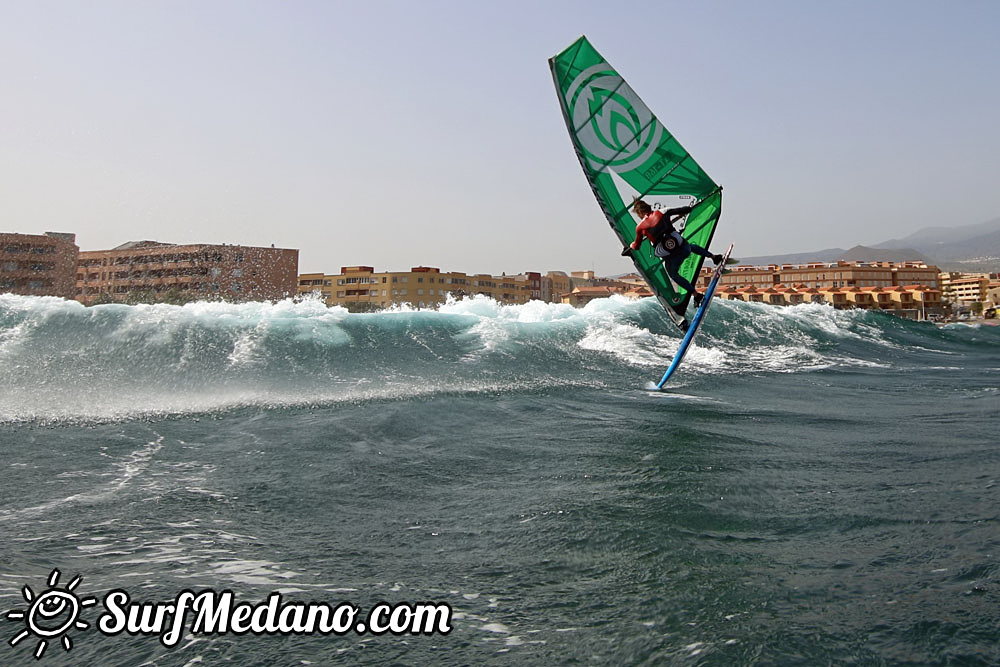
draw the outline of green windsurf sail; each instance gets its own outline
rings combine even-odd
[[[601,207],[621,246],[627,246],[634,240],[637,220],[629,210],[635,196],[641,197],[655,209],[694,206],[680,233],[690,242],[708,249],[721,213],[721,190],[654,115],[632,89],[583,36],[549,61],[564,118],[582,168]],[[638,251],[632,253],[634,264],[660,302],[677,323],[681,324],[691,294],[671,282],[660,259],[654,255],[650,244],[644,242]],[[694,285],[704,259],[693,252],[681,266],[679,273]]]

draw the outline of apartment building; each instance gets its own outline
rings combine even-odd
[[[894,264],[893,269],[895,273],[893,284],[897,286],[914,285],[925,285],[934,289],[941,290],[940,275],[940,269],[935,266],[913,261]]]
[[[456,298],[478,294],[484,294],[504,303],[525,303],[531,299],[533,291],[541,293],[540,276],[534,279],[524,276],[494,276],[486,274],[469,275],[459,272],[443,272],[437,267],[418,266],[404,272],[376,272],[372,266],[342,266],[339,274],[308,273],[299,275],[298,293],[303,294],[318,292],[328,305],[340,305],[355,311],[377,310],[405,303],[419,308],[435,308],[446,302],[449,294]]]
[[[532,289],[530,281],[518,276],[510,276],[502,275],[498,277],[485,274],[478,274],[472,277],[472,294],[479,294],[488,296],[501,303],[508,304],[524,304],[532,299]]]
[[[756,266],[735,265],[729,268],[729,272],[721,276],[719,287],[734,286],[752,286],[762,289],[775,285],[779,282],[778,265]],[[710,282],[714,271],[714,267],[703,265],[697,283],[701,287],[706,288]]]
[[[562,296],[570,292],[573,289],[572,278],[564,272],[560,271],[550,271],[542,277],[542,287],[541,300],[547,302],[559,302]]]
[[[940,277],[941,288],[944,294],[944,298],[949,301],[969,305],[977,302],[984,303],[988,300],[990,280],[989,275],[984,273],[941,272]]]
[[[296,294],[298,278],[298,250],[234,245],[191,244],[181,245],[151,241],[130,242],[109,250],[83,251],[79,253],[76,276],[76,299],[87,305],[111,301],[120,302],[216,299],[231,301],[277,300]]]
[[[720,281],[721,286],[744,286],[751,285],[761,288],[777,285],[804,285],[817,288],[838,287],[887,287],[911,284],[922,284],[935,289],[939,288],[939,268],[917,262],[851,262],[839,261],[834,263],[817,263],[756,266],[734,266]],[[698,283],[708,286],[713,268],[704,265]]]
[[[551,287],[545,290],[545,278],[538,272],[525,272],[511,277],[526,284],[530,292],[529,296],[529,300],[543,300],[543,292],[551,292]]]
[[[848,287],[811,287],[805,284],[790,286],[779,284],[763,288],[753,285],[737,286],[733,285],[721,287],[718,293],[719,298],[774,305],[794,305],[804,303],[825,303],[839,309],[849,309],[878,310],[913,319],[922,320],[931,315],[939,316],[944,313],[940,290],[924,285]]]
[[[824,263],[814,263],[803,265],[782,265],[777,272],[777,283],[792,285],[797,284],[804,284],[811,287],[889,287],[893,285],[893,268],[887,263],[837,262],[828,264]]]
[[[0,233],[0,292],[9,292],[17,294],[43,296],[56,296],[72,299],[76,293],[75,278],[78,248],[75,242],[75,234],[67,233],[47,232],[43,235],[11,233]]]

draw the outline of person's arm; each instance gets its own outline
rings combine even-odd
[[[646,224],[647,218],[643,218],[636,226],[636,233],[635,240],[630,244],[629,248],[636,251],[641,245],[647,226]]]
[[[690,213],[694,209],[690,205],[666,210],[664,214],[670,224],[672,225],[674,221]]]
[[[640,224],[636,229],[636,238],[629,247],[633,250],[637,250],[641,245],[642,240],[643,236],[643,231]]]

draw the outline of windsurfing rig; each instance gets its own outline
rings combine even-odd
[[[583,36],[548,61],[564,119],[581,166],[599,205],[622,247],[634,240],[637,221],[629,210],[634,197],[642,198],[655,209],[668,209],[687,204],[693,207],[680,234],[688,241],[709,249],[721,212],[722,188],[713,181],[656,117],[623,78]],[[680,328],[686,328],[685,312],[692,295],[670,281],[660,258],[655,256],[649,244],[643,244],[639,250],[631,253],[633,263],[667,313]],[[704,258],[693,252],[681,265],[678,273],[692,284],[696,283]]]

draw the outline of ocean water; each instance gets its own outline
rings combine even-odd
[[[651,391],[680,341],[679,335],[654,301],[598,300],[582,309],[550,304],[502,306],[483,298],[448,304],[440,310],[352,314],[314,302],[85,307],[59,299],[1,295],[0,320],[0,664],[77,665],[577,664],[598,665],[1000,665],[1000,327],[914,323],[874,313],[716,302],[684,364],[663,393]],[[197,632],[188,620],[171,644],[153,622],[114,634],[100,627],[115,589],[154,612],[186,591],[224,594],[254,606],[280,592],[283,602],[351,604],[362,614],[380,604],[447,604],[449,633],[359,633]],[[38,601],[45,596],[67,603],[47,616]]]

